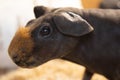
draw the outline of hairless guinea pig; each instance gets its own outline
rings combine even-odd
[[[49,9],[45,7],[39,6],[38,6],[34,8],[36,19],[31,20],[25,27],[18,29],[11,43],[8,51],[10,56],[15,63],[20,66],[23,67],[29,68],[38,66],[50,60],[54,59],[59,58],[71,61],[81,65],[85,66],[87,70],[88,70],[92,73],[98,73],[103,75],[109,79],[112,80],[120,80],[120,9],[116,10],[108,9],[104,10],[100,9],[90,9],[82,10],[74,8],[63,8]]]

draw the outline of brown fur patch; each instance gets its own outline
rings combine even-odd
[[[24,38],[30,38],[30,28],[28,27],[23,27],[19,28],[16,34],[23,37]]]
[[[18,30],[15,35],[12,41],[11,42],[10,46],[8,51],[9,51],[10,56],[14,55],[15,54],[19,55],[21,58],[23,55],[27,55],[29,52],[30,54],[33,48],[34,44],[31,37],[31,32],[29,27],[23,27],[19,29]]]

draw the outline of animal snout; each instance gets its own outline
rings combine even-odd
[[[9,55],[10,55],[15,64],[21,67],[25,68],[28,67],[26,68],[31,68],[35,66],[37,66],[36,62],[32,56],[31,55],[31,54],[26,53],[25,49],[21,48],[21,49],[14,51],[9,51]]]
[[[12,55],[12,57],[13,61],[17,64],[21,63],[20,62],[19,56],[16,54]]]

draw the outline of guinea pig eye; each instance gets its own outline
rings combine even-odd
[[[43,37],[44,36],[48,36],[51,32],[51,28],[48,26],[42,26],[40,29],[39,35]]]

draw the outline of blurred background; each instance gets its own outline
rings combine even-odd
[[[56,7],[54,8],[61,7],[74,7],[82,9],[93,8],[100,8],[104,9],[109,8],[116,9],[120,9],[120,0],[0,0],[0,80],[81,80],[84,73],[85,68],[76,64],[66,61],[58,59],[56,60],[49,61],[49,62],[42,65],[41,66],[34,69],[22,69],[15,65],[10,58],[7,51],[8,51],[8,47],[12,38],[14,35],[17,29],[22,26],[26,26],[25,25],[29,20],[34,18],[33,9],[33,7],[39,5],[43,5],[49,7]],[[95,75],[93,78],[93,80],[106,80],[105,78],[99,75],[95,74]]]

